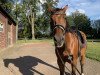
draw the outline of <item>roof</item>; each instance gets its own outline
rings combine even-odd
[[[3,14],[9,18],[9,20],[11,20],[16,26],[16,23],[10,15],[0,6],[0,10]]]

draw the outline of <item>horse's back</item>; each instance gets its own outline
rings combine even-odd
[[[85,33],[81,31],[77,31],[77,36],[78,34],[79,39],[83,45],[86,41],[86,37]]]

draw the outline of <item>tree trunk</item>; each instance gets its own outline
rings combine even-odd
[[[32,40],[36,39],[35,38],[34,27],[34,13],[32,13],[32,19],[31,17],[32,21],[31,19],[32,31]]]
[[[35,38],[34,27],[34,12],[32,12],[32,7],[30,5],[30,15],[28,15],[28,19],[30,24],[31,24],[32,34],[32,40],[36,39]]]
[[[16,41],[17,43],[18,38],[18,17],[17,19],[18,15],[16,12]],[[17,0],[16,1],[16,10],[17,12]]]
[[[18,21],[17,19],[16,26],[16,43],[18,39]]]

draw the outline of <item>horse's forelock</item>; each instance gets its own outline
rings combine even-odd
[[[53,14],[54,14],[59,11],[63,9],[57,8],[55,8],[52,13]]]
[[[56,7],[55,11],[58,11],[63,9],[57,8]]]

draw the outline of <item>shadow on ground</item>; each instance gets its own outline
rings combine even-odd
[[[24,75],[34,75],[34,71],[35,72],[41,75],[45,75],[44,74],[38,71],[31,67],[34,67],[38,65],[38,63],[40,63],[51,67],[55,69],[59,70],[59,69],[45,62],[38,58],[30,56],[25,56],[23,57],[22,57],[14,59],[5,59],[3,60],[4,62],[5,67],[10,68],[7,66],[11,63],[15,65],[17,67],[18,67],[20,72]]]
[[[52,65],[45,62],[38,58],[30,56],[23,56],[25,57],[21,57],[14,59],[5,59],[3,60],[4,62],[5,67],[10,68],[8,67],[10,63],[14,64],[14,66],[18,67],[21,74],[22,73],[24,75],[34,75],[34,71],[35,72],[40,75],[44,75],[44,74],[38,71],[33,68],[34,67],[38,65],[38,63],[40,63],[55,69],[58,70],[60,70],[58,68]],[[66,75],[71,75],[68,73],[66,73]],[[11,70],[11,72],[12,72],[12,71]]]

